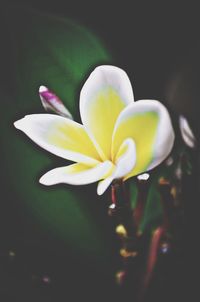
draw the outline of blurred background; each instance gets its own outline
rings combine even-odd
[[[1,50],[0,55],[1,77],[0,88],[1,101],[0,119],[1,131],[0,135],[1,145],[0,252],[0,301],[78,301],[82,300],[95,301],[133,301],[134,293],[127,295],[115,284],[115,273],[120,269],[121,261],[118,253],[119,243],[114,231],[113,224],[107,214],[110,198],[109,191],[102,197],[96,196],[96,185],[80,187],[62,186],[47,189],[38,183],[39,177],[52,168],[66,163],[64,161],[40,149],[13,127],[13,122],[26,114],[44,112],[38,94],[38,87],[43,84],[48,86],[61,98],[76,120],[80,121],[78,109],[80,89],[91,70],[96,66],[102,64],[112,64],[122,68],[127,72],[132,83],[136,100],[148,98],[161,100],[168,108],[172,116],[175,129],[178,128],[178,117],[181,113],[187,118],[198,142],[200,134],[199,107],[200,67],[200,22],[197,9],[191,5],[162,3],[158,6],[143,2],[96,2],[58,1],[53,2],[7,1],[1,4],[0,17]],[[199,159],[196,155],[195,172],[188,183],[184,200],[185,218],[182,228],[183,237],[180,244],[180,252],[171,254],[158,264],[146,301],[169,301],[196,300],[198,292],[198,279],[196,275],[199,265],[198,248],[199,234],[198,213],[197,209],[199,197]],[[180,138],[177,130],[179,143]]]

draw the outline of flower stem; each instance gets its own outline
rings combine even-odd
[[[139,295],[138,301],[143,301],[144,297],[144,296],[152,278],[153,272],[157,261],[159,249],[161,245],[161,241],[165,238],[168,242],[169,238],[169,232],[171,228],[171,221],[173,210],[173,201],[170,192],[171,187],[169,182],[165,178],[161,178],[160,177],[158,186],[160,193],[160,197],[161,204],[163,208],[163,220],[161,225],[156,228],[153,232],[150,240],[150,244],[149,251],[147,257],[147,263],[145,272],[144,277]]]
[[[133,220],[131,206],[129,196],[124,184],[122,181],[118,181],[113,184],[111,190],[111,195],[112,201],[115,206],[115,211],[117,218],[119,224],[123,225],[127,233],[128,238],[129,237],[135,237],[136,231],[136,227]]]

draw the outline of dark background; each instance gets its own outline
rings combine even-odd
[[[198,140],[200,133],[199,110],[200,66],[200,23],[198,9],[190,4],[167,2],[153,5],[149,2],[103,2],[56,1],[52,2],[44,1],[28,3],[19,2],[20,5],[70,18],[91,30],[101,39],[114,58],[115,65],[123,68],[128,74],[133,84],[136,99],[147,98],[153,98],[161,100],[169,107],[176,120],[177,114],[183,114],[187,116]],[[79,301],[84,300],[99,301],[121,301],[126,299],[132,301],[131,296],[123,298],[124,293],[115,286],[112,276],[112,272],[99,270],[98,266],[87,257],[70,251],[69,247],[55,236],[34,224],[13,199],[12,192],[4,197],[5,191],[5,185],[2,180],[2,188],[0,210],[0,301]],[[186,202],[185,237],[181,247],[185,250],[181,255],[174,255],[160,266],[156,274],[146,301],[197,301],[198,287],[198,278],[196,274],[199,265],[197,249],[199,239],[198,232],[199,227],[198,223],[197,206],[199,197],[192,184],[188,184],[189,190]],[[1,69],[1,78],[2,90],[12,88],[8,77],[12,71],[9,61],[11,46],[2,40]],[[115,248],[118,244],[113,232],[112,226],[107,219],[105,223],[109,230],[109,235],[113,248],[110,253],[113,270],[117,267],[119,259],[115,252]],[[106,206],[104,202],[98,209],[102,218],[106,220]],[[1,26],[2,37],[6,36],[6,29]],[[7,4],[3,3],[1,7],[2,15]],[[195,184],[199,181],[194,179]],[[91,210],[95,211],[94,206]]]

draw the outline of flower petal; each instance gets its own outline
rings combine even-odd
[[[122,69],[112,66],[98,66],[91,74],[82,88],[80,96],[80,111],[82,122],[86,127],[90,136],[94,141],[99,153],[103,160],[110,159],[111,144],[112,134],[116,120],[120,112],[124,109],[127,104],[131,103],[134,99],[131,84],[126,73]]]
[[[186,145],[190,147],[190,148],[194,148],[196,144],[196,140],[191,128],[186,118],[182,115],[179,118],[179,125],[182,137]]]
[[[60,183],[64,183],[74,185],[84,185],[92,183],[97,181],[101,179],[108,173],[109,173],[110,168],[111,170],[113,165],[110,161],[108,161],[98,164],[94,167],[89,167],[85,165],[81,164],[73,164],[66,167],[62,167],[56,168],[48,172],[41,177],[39,181],[40,183],[48,186],[53,185]]]
[[[130,138],[128,138],[122,143],[115,159],[116,169],[116,170],[114,173],[114,178],[121,178],[127,175],[134,167],[136,163],[136,146],[134,141]]]
[[[43,106],[46,111],[54,112],[59,115],[63,116],[67,118],[73,119],[71,114],[64,105],[62,101],[51,91],[46,87],[44,86],[40,86],[39,91],[39,95]]]
[[[136,151],[137,157],[135,166],[131,172],[127,175],[125,179],[151,169],[159,164],[167,157],[171,150],[174,142],[174,132],[168,111],[160,102],[153,100],[141,100],[126,107],[120,114],[116,123],[113,135],[112,157],[115,157],[122,142],[127,138],[132,138],[136,145]]]
[[[108,177],[105,179],[99,182],[97,188],[97,193],[98,195],[102,195],[107,189],[110,185],[114,179],[111,175],[110,177]]]
[[[116,167],[113,171],[113,173],[103,180],[98,183],[97,189],[97,193],[98,195],[102,195],[107,189],[114,179],[122,178],[123,177],[127,175],[133,168],[136,162],[136,149],[135,144],[133,140],[128,138],[121,145],[115,160]]]
[[[19,120],[14,123],[15,127],[21,130],[28,136],[36,143],[43,148],[52,153],[63,158],[92,166],[98,163],[100,159],[98,154],[96,150],[86,132],[83,126],[71,120],[57,115],[49,114],[35,114],[31,115],[26,115],[23,119]]]

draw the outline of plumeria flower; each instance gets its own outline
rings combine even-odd
[[[150,170],[160,164],[169,154],[172,148],[174,140],[174,133],[169,114],[165,106],[155,100],[142,100],[135,102],[132,89],[131,84],[127,75],[122,69],[112,66],[98,66],[91,74],[85,83],[80,94],[80,113],[82,125],[68,118],[62,116],[51,114],[34,114],[28,115],[14,123],[15,127],[22,131],[36,143],[43,148],[56,155],[76,163],[67,166],[56,168],[48,172],[40,178],[40,183],[48,186],[60,183],[65,183],[75,185],[83,185],[93,183],[99,181],[97,191],[99,195],[103,194],[112,182],[119,179],[124,181],[132,177]]]

